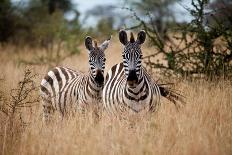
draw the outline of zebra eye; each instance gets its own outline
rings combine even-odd
[[[129,53],[127,53],[126,56],[127,59],[129,59]]]
[[[139,57],[138,53],[135,52],[135,58],[138,59]]]

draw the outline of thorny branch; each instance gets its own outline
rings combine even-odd
[[[145,63],[147,67],[155,69],[161,69],[165,75],[171,76],[172,74],[176,75],[187,76],[185,75],[191,76],[195,74],[203,74],[209,79],[222,76],[224,77],[228,77],[232,76],[232,67],[231,63],[232,59],[232,31],[231,27],[227,27],[215,17],[214,13],[221,10],[221,8],[210,12],[205,11],[206,6],[209,2],[206,0],[200,0],[196,1],[192,0],[193,9],[186,8],[190,13],[194,19],[189,23],[184,25],[178,24],[176,28],[161,33],[157,31],[156,25],[152,24],[152,17],[150,13],[146,14],[148,21],[143,18],[139,17],[137,13],[133,9],[129,8],[123,8],[131,12],[132,15],[138,23],[138,25],[126,29],[132,29],[143,28],[146,32],[149,39],[156,50],[151,54],[143,58]],[[206,26],[204,20],[210,14],[215,23],[215,26]],[[155,58],[160,54],[164,55],[164,61],[159,61],[155,62],[153,58]],[[225,43],[226,46],[218,46],[214,41],[218,39]],[[167,65],[164,65],[163,62],[167,62]]]

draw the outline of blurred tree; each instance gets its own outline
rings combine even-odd
[[[117,22],[122,19],[122,15],[118,14],[120,13],[115,12],[116,8],[114,5],[98,5],[93,7],[87,11],[85,16],[85,20],[90,19],[88,18],[93,17],[101,20],[102,19],[107,19],[111,20],[111,21],[114,26],[115,22]]]
[[[206,15],[206,25],[210,27],[214,27],[218,25],[218,23],[222,24],[226,27],[228,28],[231,27],[232,23],[232,1],[230,0],[214,0],[214,1],[210,3],[208,7],[209,11]]]
[[[99,20],[96,29],[97,27],[97,34],[96,34],[97,36],[106,37],[112,35],[113,31],[113,29],[114,19],[111,17],[107,17],[109,18],[103,18]]]
[[[7,41],[11,41],[14,43],[24,43],[32,45],[44,45],[44,43],[48,44],[52,42],[57,39],[62,39],[60,33],[60,32],[65,33],[73,34],[73,31],[80,33],[81,26],[79,22],[79,12],[75,9],[70,0],[33,0],[23,1],[27,4],[22,5],[16,2],[14,3],[9,0],[2,0],[0,7],[0,42]],[[70,12],[75,13],[75,17],[71,21],[66,19],[65,18],[65,13]]]
[[[174,4],[180,1],[181,0],[136,0],[138,1],[130,0],[125,0],[129,2],[131,9],[137,13],[135,14],[141,18],[148,18],[147,21],[148,21],[147,24],[149,24],[161,34],[163,34],[166,32],[169,25],[169,23],[171,23],[175,22],[174,10],[173,8]]]
[[[11,4],[10,0],[1,0],[0,3],[0,42],[6,42],[9,38],[12,34],[13,36],[14,30],[14,22],[15,16],[12,12],[12,8],[13,8]]]
[[[42,3],[47,3],[49,12],[50,14],[54,13],[57,9],[59,9],[65,12],[68,11],[72,10],[73,8],[73,6],[70,0],[41,0],[44,2]]]
[[[115,30],[116,30],[122,27],[125,23],[125,21],[128,16],[122,13],[122,8],[119,8],[113,5],[97,5],[99,6],[95,6],[87,11],[86,13],[85,20],[87,20],[91,18],[94,18],[96,22],[97,20],[96,29],[95,27],[95,23],[92,24],[94,25],[90,27],[92,28],[89,28],[89,32],[93,33],[93,36],[97,37],[108,36],[115,32]]]
[[[151,55],[144,57],[144,61],[147,66],[154,69],[160,68],[164,73],[164,74],[169,76],[173,75],[184,76],[188,76],[192,77],[196,75],[199,76],[203,76],[210,80],[221,77],[227,78],[232,76],[232,30],[231,26],[228,27],[226,23],[231,20],[231,14],[224,14],[223,16],[226,20],[224,21],[217,17],[218,13],[220,13],[220,9],[214,10],[213,11],[208,9],[208,6],[212,6],[209,0],[192,0],[191,2],[192,8],[186,8],[192,16],[192,21],[184,25],[178,25],[174,28],[170,27],[168,31],[163,31],[166,33],[159,32],[152,24],[152,19],[147,21],[143,18],[139,17],[135,12],[134,14],[135,18],[139,21],[139,28],[143,28],[146,32],[148,37],[151,41],[156,50]],[[207,23],[205,19],[210,13],[212,21],[210,25],[206,25]],[[165,61],[161,61],[154,59],[157,55],[161,55]]]

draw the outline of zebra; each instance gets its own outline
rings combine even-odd
[[[95,105],[100,103],[102,99],[102,93],[104,82],[104,76],[105,62],[106,60],[104,51],[107,49],[111,39],[111,37],[103,42],[99,47],[96,41],[92,41],[91,37],[87,36],[85,40],[85,45],[89,55],[89,71],[87,75],[79,71],[75,71],[69,68],[65,67],[56,67],[49,71],[41,81],[40,90],[42,99],[43,113],[43,120],[46,122],[50,120],[51,116],[55,111],[59,111],[62,117],[70,111],[68,110],[78,108],[83,109],[88,105]],[[75,108],[71,107],[76,106]]]
[[[127,34],[125,30],[121,30],[119,33],[119,38],[120,42],[124,45],[124,51],[122,52],[123,62],[115,65],[107,72],[105,83],[103,90],[103,105],[107,112],[116,116],[122,116],[125,114],[147,113],[148,111],[154,112],[160,104],[160,100],[161,96],[165,97],[175,103],[179,98],[179,94],[172,91],[166,88],[162,85],[156,83],[151,77],[146,70],[142,65],[142,56],[141,45],[145,42],[146,34],[144,30],[142,30],[138,33],[136,42],[132,32],[131,33],[130,42],[127,38]]]

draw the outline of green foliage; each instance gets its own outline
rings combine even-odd
[[[99,39],[103,38],[108,37],[117,31],[114,30],[117,24],[116,23],[123,19],[123,18],[120,13],[116,12],[116,7],[112,5],[99,5],[93,7],[89,10],[86,13],[86,18],[84,19],[88,19],[90,17],[95,18],[93,19],[97,21],[96,27],[94,22],[94,26],[91,26],[88,30],[88,34],[96,38],[100,38]]]
[[[140,24],[134,28],[143,27],[147,33],[152,45],[156,48],[156,52],[144,58],[147,66],[153,69],[160,68],[164,74],[169,76],[173,75],[188,76],[192,77],[196,75],[202,75],[208,79],[212,79],[216,78],[221,77],[227,78],[232,76],[232,67],[231,63],[232,59],[232,48],[231,50],[232,31],[231,27],[227,28],[223,22],[218,22],[215,18],[214,26],[210,25],[206,25],[205,18],[206,20],[206,15],[205,11],[206,7],[209,3],[208,0],[192,0],[193,9],[188,9],[194,19],[190,23],[181,25],[181,24],[176,27],[160,33],[154,25],[150,24],[152,22],[147,22],[138,17],[136,13],[134,14],[136,18]],[[158,55],[163,55],[168,64],[165,64],[160,61],[152,61],[152,59]],[[211,17],[214,17],[214,9],[210,14]]]
[[[18,19],[16,18],[18,17],[14,15],[12,11],[13,8],[11,4],[10,0],[1,0],[0,3],[0,42],[5,42],[9,40],[10,36],[12,36],[14,34],[15,24],[14,20]]]
[[[72,10],[73,9],[72,5],[73,6],[70,0],[42,0],[42,2],[46,4],[48,7],[49,13],[51,14],[57,10],[58,9],[63,11],[64,12]]]
[[[154,27],[155,24],[155,28],[160,34],[161,35],[166,32],[169,27],[172,26],[172,23],[175,22],[174,9],[173,11],[172,7],[175,3],[181,1],[179,0],[140,0],[136,1],[132,0],[128,0],[129,3],[131,7],[135,10],[136,10],[136,16],[140,18],[143,18],[147,25],[148,24]],[[148,20],[145,19],[148,18]]]
[[[11,0],[5,0],[1,2],[0,13],[0,42],[10,42],[14,44],[21,44],[33,46],[47,46],[53,42],[57,40],[67,41],[59,34],[62,33],[73,35],[73,31],[79,30],[78,33],[82,32],[80,31],[81,27],[78,20],[79,14],[74,8],[73,10],[72,4],[70,0],[56,0],[58,1],[50,0],[29,0],[26,4],[22,3],[12,4]],[[64,16],[64,13],[70,11],[74,12],[76,16],[72,21],[67,21]]]
[[[110,36],[114,33],[115,33],[115,31],[113,27],[114,22],[113,18],[103,18],[99,20],[97,24],[96,28],[92,29],[94,28],[89,28],[88,33],[90,35],[96,38],[102,39],[100,38],[106,38]]]
[[[0,42],[10,43],[22,46],[28,46],[45,49],[46,54],[38,56],[38,55],[33,59],[29,61],[25,60],[21,60],[19,61],[27,64],[31,64],[40,65],[46,63],[50,66],[54,66],[60,63],[64,59],[69,56],[79,53],[79,49],[78,47],[83,37],[83,31],[79,22],[79,14],[77,10],[73,9],[73,6],[70,0],[29,0],[25,5],[22,3],[12,4],[10,0],[4,0],[0,6]],[[69,21],[65,18],[64,14],[70,11],[76,14],[73,20]]]

